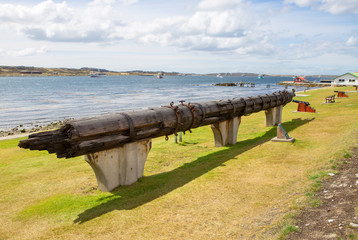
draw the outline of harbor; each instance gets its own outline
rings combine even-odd
[[[287,81],[283,81],[276,84],[279,85],[283,85],[287,87],[289,86],[302,87],[330,87],[331,85],[331,83],[327,83],[305,82],[301,82]]]
[[[155,76],[110,76],[105,77],[76,76],[72,77],[63,76],[25,77],[0,78],[0,83],[6,90],[0,98],[2,102],[2,117],[0,121],[0,131],[8,131],[14,129],[29,131],[37,125],[43,127],[55,121],[63,121],[67,119],[87,117],[124,111],[144,109],[150,107],[167,105],[172,101],[186,100],[186,103],[222,99],[229,99],[234,96],[242,97],[260,94],[268,94],[276,91],[283,90],[283,86],[276,85],[277,82],[289,80],[289,77],[266,77],[262,80],[258,80],[256,76],[226,76],[222,79],[212,76],[166,76],[159,79]],[[244,81],[255,83],[255,87],[241,87],[243,88],[213,86],[224,79],[227,82],[236,83]],[[22,98],[17,97],[19,92],[23,93]],[[271,88],[266,88],[266,84],[270,84]]]

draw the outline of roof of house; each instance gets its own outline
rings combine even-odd
[[[346,73],[336,77],[335,79],[336,79],[347,74],[349,74],[353,76],[358,78],[358,72],[350,72]]]

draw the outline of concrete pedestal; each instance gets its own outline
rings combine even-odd
[[[266,117],[266,125],[267,127],[271,127],[280,124],[282,120],[282,113],[283,107],[282,105],[280,106],[269,109],[265,111]]]
[[[272,141],[277,142],[294,142],[295,140],[295,138],[291,137],[290,138],[288,134],[285,130],[281,124],[278,124],[277,131],[277,137],[273,138]]]
[[[121,185],[129,185],[137,181],[143,174],[144,167],[147,156],[151,148],[152,140],[144,140],[137,142],[126,144],[117,148],[111,149],[90,154],[85,156],[85,161],[88,162],[94,171],[96,176],[99,189],[103,191],[108,192]]]
[[[226,121],[222,121],[211,125],[211,128],[214,134],[215,146],[218,147],[224,146],[228,144],[235,144],[237,141],[237,135],[239,126],[241,122],[241,117],[235,117],[231,119]]]

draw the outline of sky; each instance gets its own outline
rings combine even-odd
[[[129,71],[133,70],[179,72],[186,73],[249,72],[265,74],[290,74],[294,75],[329,74],[339,74],[358,71],[358,0],[163,0],[95,0],[91,1],[79,0],[68,1],[56,0],[0,0],[0,65],[11,66],[60,67],[76,68],[87,67],[102,68],[115,71]]]

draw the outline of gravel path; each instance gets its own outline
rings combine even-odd
[[[358,149],[355,149],[352,157],[347,159],[343,159],[340,167],[339,174],[335,175],[324,181],[322,189],[316,193],[316,196],[321,199],[322,203],[318,208],[311,208],[304,211],[300,218],[300,223],[297,225],[301,232],[292,234],[287,238],[293,240],[316,239],[358,239],[358,213],[356,208],[358,205]]]

